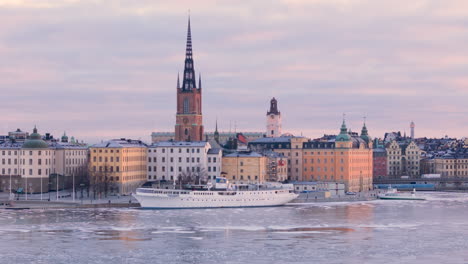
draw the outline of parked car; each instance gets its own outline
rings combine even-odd
[[[354,192],[351,192],[349,191],[344,194],[349,195],[355,195],[358,193]]]

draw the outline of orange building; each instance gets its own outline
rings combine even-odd
[[[344,120],[340,133],[334,140],[311,140],[301,137],[264,138],[249,143],[249,147],[253,150],[260,152],[270,150],[283,154],[288,160],[288,179],[295,181],[306,181],[335,182],[344,183],[346,191],[364,191],[372,189],[372,173],[373,169],[372,142],[364,123],[360,136],[356,133],[352,133],[348,132]]]
[[[340,133],[336,138],[334,142],[329,142],[311,141],[304,143],[303,154],[303,179],[306,181],[322,181],[341,182],[345,184],[347,191],[366,191],[372,189],[372,163],[373,159],[372,152],[372,142],[367,133],[367,129],[365,125],[362,130],[361,136],[348,133],[344,120]]]

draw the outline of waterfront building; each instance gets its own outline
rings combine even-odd
[[[416,144],[414,141],[407,142],[407,141],[398,143],[398,142],[394,140],[387,144],[386,148],[387,154],[387,169],[389,177],[396,178],[403,176],[418,177],[420,174],[420,162],[423,152]]]
[[[254,152],[234,152],[226,155],[222,157],[222,171],[221,176],[225,177],[231,182],[235,184],[253,184],[264,183],[267,178],[267,170],[268,158],[264,155]]]
[[[295,181],[319,181],[344,183],[347,191],[363,191],[372,189],[373,161],[372,152],[372,140],[368,134],[366,125],[363,126],[360,137],[357,133],[349,133],[344,121],[339,135],[335,137],[330,137],[326,140],[312,140],[302,137],[291,137],[265,138],[259,139],[249,143],[250,149],[258,152],[273,151],[282,154],[287,159],[288,171],[288,180]]]
[[[173,181],[177,180],[181,177],[189,177],[192,179],[199,178],[204,181],[207,180],[213,180],[220,176],[221,171],[222,153],[221,149],[217,148],[212,148],[209,142],[200,141],[196,142],[170,141],[153,143],[148,147],[147,180],[152,181],[160,180]]]
[[[33,132],[26,140],[17,142],[17,136],[9,137],[9,140],[0,145],[0,153],[1,157],[0,170],[0,190],[6,191],[10,189],[10,175],[11,177],[11,189],[32,193],[48,192],[50,188],[51,190],[71,188],[75,177],[83,177],[86,170],[87,158],[87,147],[76,143],[58,142],[47,136],[45,141],[36,128],[34,128]],[[21,132],[24,136],[28,132]],[[16,134],[21,130],[17,129]]]
[[[441,177],[446,178],[468,178],[468,150],[465,148],[460,148],[453,152],[444,154],[444,155],[438,157],[434,157],[421,160],[421,174],[440,174]]]
[[[192,45],[190,22],[190,17],[188,23],[186,48],[183,78],[182,79],[182,84],[180,84],[179,75],[177,81],[177,107],[175,131],[175,141],[202,141],[204,133],[203,131],[202,110],[202,92],[201,75],[199,76],[198,88],[197,86],[194,65]]]
[[[122,138],[108,141],[93,145],[90,148],[89,172],[90,180],[90,186],[93,192],[104,193],[129,194],[133,192],[145,182],[147,178],[147,145],[141,141]]]
[[[266,133],[267,137],[277,137],[281,136],[281,113],[278,109],[277,100],[273,97],[270,102],[270,109],[267,113],[266,118],[266,129],[267,127]]]
[[[282,182],[287,180],[288,178],[288,168],[287,159],[282,153],[278,153],[273,151],[266,151],[262,154],[267,157],[267,176],[266,180],[270,182]]]
[[[309,139],[304,137],[285,136],[277,137],[276,138],[268,137],[261,138],[248,143],[248,147],[253,151],[263,153],[267,151],[273,151],[280,154],[284,156],[287,161],[287,179],[295,181],[303,181],[302,173],[303,167],[303,151],[302,151],[304,143],[309,141]]]
[[[376,179],[381,179],[386,178],[388,174],[387,169],[387,152],[385,148],[374,148],[373,151],[373,178]]]
[[[372,182],[373,168],[372,164],[373,160],[372,153],[372,141],[368,134],[367,128],[364,123],[360,136],[353,134],[351,136],[347,130],[344,120],[340,132],[335,141],[329,142],[311,141],[304,143],[304,158],[303,179],[309,181],[314,181],[335,182],[344,183],[347,191],[366,191],[373,189]]]

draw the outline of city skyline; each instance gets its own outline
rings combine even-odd
[[[463,103],[468,95],[468,80],[463,74],[468,52],[460,35],[467,29],[461,1],[442,5],[435,1],[422,1],[399,8],[379,9],[390,4],[383,0],[380,6],[368,1],[353,3],[345,1],[315,1],[312,5],[302,1],[283,1],[266,6],[257,3],[226,8],[209,6],[210,1],[202,1],[191,9],[192,30],[196,75],[202,73],[204,94],[203,109],[205,131],[213,131],[217,118],[220,131],[234,130],[241,131],[265,131],[265,116],[271,97],[276,97],[283,121],[283,131],[314,138],[327,134],[338,134],[343,112],[347,113],[347,127],[359,133],[365,115],[367,126],[372,137],[383,137],[384,132],[399,131],[410,135],[410,121],[416,122],[416,137],[463,137],[468,127]],[[1,110],[4,115],[0,135],[19,128],[30,131],[35,124],[42,133],[51,132],[58,138],[65,130],[71,136],[90,142],[123,137],[140,138],[148,142],[152,131],[172,131],[175,113],[177,73],[183,71],[188,2],[170,3],[163,8],[146,2],[136,4],[124,1],[122,6],[86,1],[8,1],[0,5],[0,33],[0,86],[4,88]],[[93,7],[110,7],[104,11]],[[343,17],[349,24],[341,23]],[[221,19],[223,23],[212,23]]]

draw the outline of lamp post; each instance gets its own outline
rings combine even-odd
[[[80,184],[81,190],[81,204],[83,204],[83,189],[85,185],[86,184],[82,183]]]
[[[48,185],[48,189],[49,199],[48,197],[49,203],[51,198],[50,195],[50,191],[52,183],[50,181],[50,177],[49,180]]]
[[[11,198],[12,190],[11,192],[12,186],[12,177],[10,172],[9,174],[9,180],[10,178],[9,186],[9,190],[10,196]]]
[[[28,191],[28,182],[27,181],[28,177],[24,177],[26,178],[25,181],[26,181],[25,186],[25,200],[28,200],[28,195],[27,197]]]
[[[43,198],[43,178],[41,174],[40,183],[41,186],[40,189],[41,194],[40,195],[40,199],[42,202]]]
[[[59,198],[59,181],[58,176],[60,175],[56,174],[55,173],[56,177],[56,198],[57,202]]]
[[[73,202],[75,202],[75,176],[73,172],[72,176],[73,184]]]

